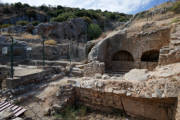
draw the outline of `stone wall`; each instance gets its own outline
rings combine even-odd
[[[60,44],[51,46],[49,45],[50,46],[45,46],[45,59],[48,60],[57,60],[61,59],[62,61],[62,59],[66,60],[71,58],[73,62],[74,61],[81,61],[85,59],[86,57],[86,50],[85,46],[78,44],[74,43],[70,48],[72,49],[69,49],[69,44]],[[42,45],[37,45],[39,46],[32,46],[33,50],[32,48],[32,59],[37,60],[42,60]]]
[[[37,73],[26,75],[19,77],[14,77],[13,79],[9,78],[7,78],[7,79],[3,81],[5,85],[3,86],[6,88],[12,89],[15,88],[21,87],[27,85],[34,84],[32,83],[36,84],[42,82],[40,83],[44,82],[51,77],[52,70],[51,72],[51,70],[48,70],[44,71]]]
[[[4,86],[2,84],[3,80],[4,80],[8,77],[10,70],[10,69],[6,67],[0,66],[0,89]]]
[[[121,112],[125,112],[126,114],[139,119],[154,120],[174,120],[175,118],[175,112],[176,108],[177,98],[165,98],[161,99],[155,98],[147,99],[149,98],[143,98],[129,97],[122,94],[116,94],[112,93],[104,92],[97,91],[92,89],[76,88],[76,100],[77,104],[81,104],[85,105],[94,110],[99,110],[105,112],[112,113],[115,111],[120,113]]]
[[[120,51],[124,51],[128,53],[132,56],[134,64],[134,68],[140,68],[141,62],[142,62],[141,59],[142,55],[146,52],[156,50],[156,51],[160,51],[161,48],[168,45],[170,40],[170,28],[168,27],[163,27],[163,28],[148,32],[144,32],[132,35],[132,36],[127,33],[127,31],[121,31],[123,30],[118,31],[112,35],[99,42],[99,43],[94,46],[89,54],[88,59],[90,61],[97,61],[104,62],[106,67],[106,70],[111,70],[113,66],[112,63],[112,59],[115,54]]]
[[[105,67],[103,62],[94,61],[90,63],[89,63],[84,66],[84,76],[93,77],[94,75],[99,73],[100,74],[104,74],[105,70]]]
[[[172,27],[170,43],[168,46],[163,47],[160,51],[160,56],[159,65],[163,65],[170,64],[178,62],[180,62],[180,24],[174,24]]]

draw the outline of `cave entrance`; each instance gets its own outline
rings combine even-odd
[[[141,64],[140,68],[143,69],[153,70],[158,64],[159,58],[159,51],[157,50],[152,50],[150,51],[144,52],[141,57]]]
[[[141,61],[144,62],[158,62],[159,58],[159,51],[157,50],[152,50],[150,51],[144,52],[141,58]]]
[[[112,57],[112,72],[124,73],[129,71],[130,70],[134,68],[134,60],[132,54],[127,51],[119,51],[115,53]]]

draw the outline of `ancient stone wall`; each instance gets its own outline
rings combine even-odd
[[[3,81],[4,80],[8,77],[10,70],[10,69],[6,67],[0,66],[0,89],[4,86],[2,85]]]
[[[52,72],[51,70],[48,70],[44,71],[37,73],[26,75],[18,77],[14,77],[13,79],[9,78],[8,78],[2,82],[5,84],[4,87],[7,88],[11,89],[21,87],[26,85],[35,84],[42,82],[44,82],[48,79],[49,79]]]
[[[75,43],[70,46],[72,47],[69,47],[69,44],[61,44],[50,46],[45,46],[45,59],[48,60],[55,60],[62,59],[60,60],[64,59],[66,60],[71,58],[72,61],[81,61],[85,59],[86,57],[86,50],[85,46],[84,46],[77,44],[75,44]],[[39,46],[32,46],[32,59],[37,60],[42,60],[42,45],[37,45]]]
[[[141,66],[145,67],[144,62],[144,60],[142,63],[141,59],[142,55],[146,52],[156,50],[154,51],[159,51],[162,47],[167,45],[169,44],[170,36],[170,29],[169,27],[165,27],[154,31],[136,34],[132,36],[127,35],[126,31],[119,31],[113,35],[109,37],[106,38],[93,47],[88,57],[89,61],[94,61],[94,60],[102,62],[105,62],[106,69],[112,69],[113,64],[112,66],[113,61],[112,59],[114,55],[118,52],[124,51],[125,52],[131,55],[133,59],[134,68],[141,68]],[[125,58],[124,61],[127,61]]]
[[[149,98],[141,98],[129,97],[122,94],[119,94],[104,92],[97,91],[92,89],[76,88],[76,100],[77,104],[82,104],[87,106],[92,109],[97,110],[99,110],[105,112],[109,112],[113,113],[115,111],[121,113],[119,112],[124,112],[132,117],[135,117],[140,119],[153,120],[174,120],[175,118],[175,114],[177,98],[165,98],[161,99],[155,98],[147,99]]]
[[[174,24],[172,27],[172,29],[170,43],[168,46],[163,47],[160,51],[160,56],[159,65],[165,65],[173,63],[180,62],[180,24]]]
[[[94,61],[90,63],[89,63],[84,66],[84,76],[93,77],[94,75],[99,73],[100,74],[104,74],[105,70],[105,67],[103,62]]]

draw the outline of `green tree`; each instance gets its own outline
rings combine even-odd
[[[94,24],[90,24],[88,27],[88,36],[91,40],[94,39],[98,38],[102,33],[102,31],[100,27],[98,26],[100,25]]]

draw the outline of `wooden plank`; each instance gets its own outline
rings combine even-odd
[[[14,105],[10,105],[7,109],[12,109],[10,108],[14,107]]]
[[[17,117],[24,113],[24,112],[27,110],[23,108],[23,109],[16,113],[15,116]]]
[[[18,106],[15,106],[10,110],[14,110],[18,108]]]
[[[12,104],[8,104],[4,106],[5,107],[0,108],[0,112],[10,106]]]
[[[0,112],[1,112],[6,109],[8,109],[8,108],[12,110],[14,114],[14,117],[17,117],[23,114],[23,113],[27,110],[21,107],[19,107],[10,103],[6,102],[0,102]]]
[[[23,108],[19,107],[14,111],[12,112],[15,114]]]
[[[1,108],[8,104],[8,102],[6,102],[0,106],[0,108]]]

